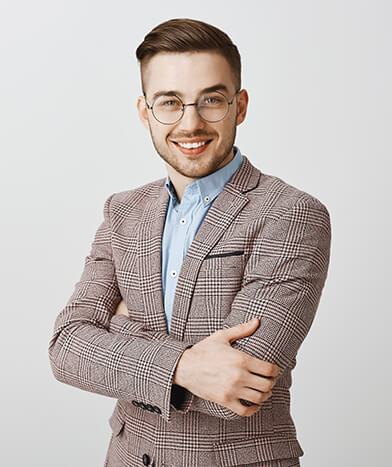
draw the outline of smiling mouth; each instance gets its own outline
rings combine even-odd
[[[198,148],[207,144],[211,141],[211,139],[209,140],[200,141],[192,142],[181,142],[173,141],[174,143],[183,148],[190,149]]]
[[[190,155],[193,154],[199,154],[205,150],[208,146],[212,139],[207,139],[209,140],[203,140],[186,142],[182,142],[172,141],[173,144],[179,149],[181,153]]]

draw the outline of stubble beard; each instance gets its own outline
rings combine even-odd
[[[153,144],[156,151],[163,160],[183,176],[196,179],[204,177],[216,171],[223,161],[228,157],[232,150],[236,136],[236,126],[235,123],[231,134],[227,139],[223,141],[223,146],[219,152],[219,154],[215,154],[202,163],[197,158],[202,156],[197,156],[192,160],[185,155],[183,155],[183,159],[181,159],[181,154],[175,156],[168,147],[157,142],[150,128],[150,132]],[[184,164],[180,164],[183,160]],[[164,144],[170,144],[169,142]]]

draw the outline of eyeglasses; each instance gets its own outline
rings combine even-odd
[[[152,111],[154,118],[159,122],[163,124],[170,125],[178,122],[182,118],[186,106],[195,106],[198,113],[202,119],[210,123],[215,123],[225,118],[229,111],[229,107],[233,102],[240,90],[237,90],[230,102],[223,93],[216,91],[206,93],[200,96],[196,103],[184,104],[182,100],[176,95],[160,95],[155,98],[151,106],[146,102],[147,108]],[[144,93],[145,100],[147,98]]]

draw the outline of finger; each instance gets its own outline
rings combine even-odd
[[[253,404],[260,405],[264,402],[269,398],[271,397],[272,393],[271,391],[265,392],[255,390],[251,388],[244,387],[241,391],[241,395],[240,402],[243,406],[245,401],[246,405],[250,404],[249,403]]]
[[[245,400],[241,398],[239,400],[242,405],[250,407],[249,406],[255,405],[254,403],[247,400]]]
[[[121,300],[121,301],[118,306],[115,313],[117,315],[122,315],[129,316],[129,312],[128,311],[127,306],[124,301],[125,300]]]
[[[249,407],[247,403],[245,406],[238,400],[232,402],[232,405],[231,403],[229,409],[242,416],[251,416],[253,415],[260,410],[260,406],[255,404],[250,405]]]
[[[280,370],[279,366],[252,356],[246,353],[247,357],[246,363],[248,371],[262,376],[267,378],[278,377]]]
[[[271,391],[273,387],[274,387],[276,383],[276,377],[266,378],[262,376],[251,373],[249,373],[244,381],[244,386],[251,388],[258,391],[267,392]]]
[[[259,324],[258,318],[254,318],[246,323],[241,323],[237,325],[220,331],[220,335],[227,341],[231,343],[231,342],[240,338],[248,336],[252,334],[257,328]]]

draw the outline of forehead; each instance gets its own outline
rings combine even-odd
[[[230,90],[234,90],[234,82],[231,69],[229,64],[225,57],[213,52],[188,52],[184,53],[159,53],[149,59],[143,68],[143,79],[145,91],[148,96],[162,90],[178,90],[182,95],[192,97],[203,89],[219,84],[224,84]]]

